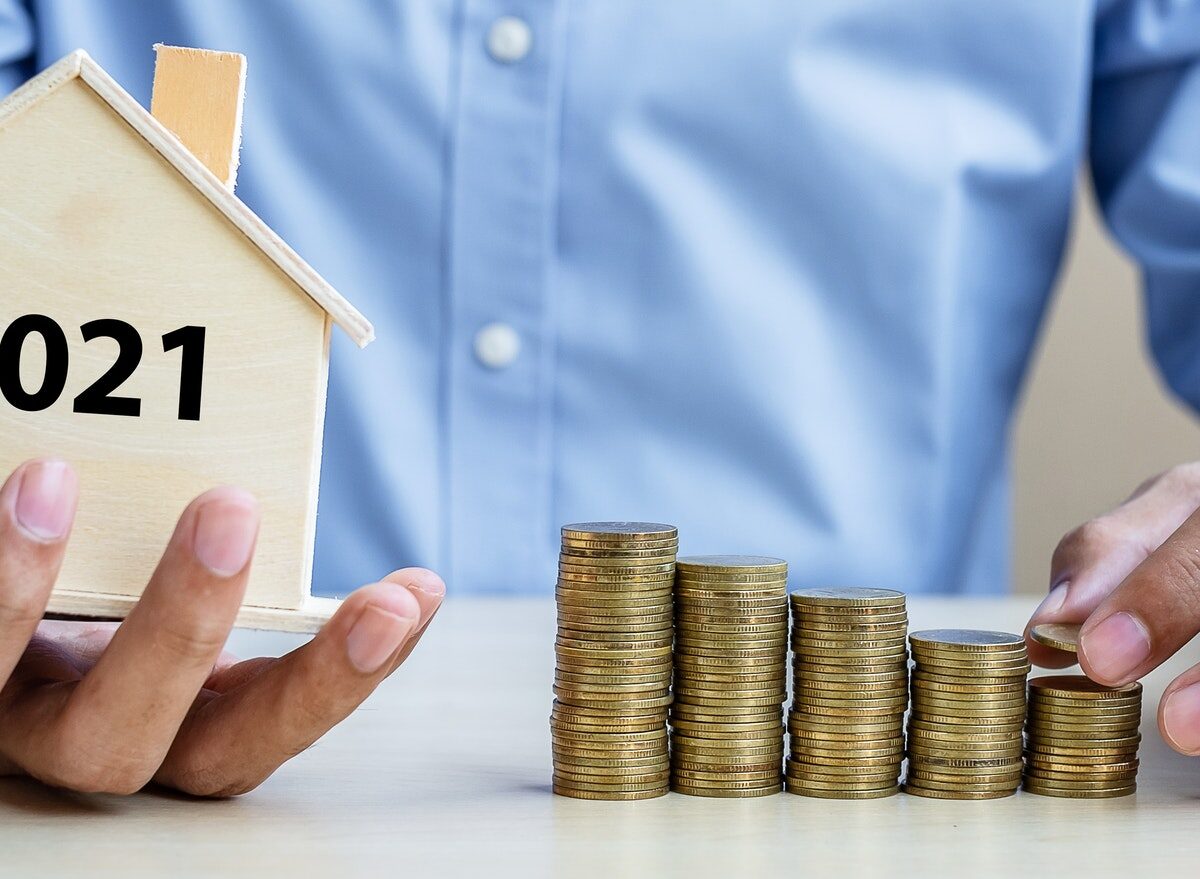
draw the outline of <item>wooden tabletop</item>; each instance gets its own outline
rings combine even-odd
[[[977,802],[934,801],[904,795],[869,801],[816,800],[785,794],[754,800],[706,800],[675,794],[642,803],[602,803],[567,800],[550,794],[549,720],[554,612],[549,600],[450,600],[409,663],[348,721],[249,796],[208,803],[150,791],[130,798],[70,795],[20,780],[0,781],[0,876],[475,876],[795,876],[1075,876],[1194,876],[1200,867],[1200,763],[1174,754],[1160,741],[1153,723],[1158,694],[1172,676],[1200,657],[1192,648],[1147,681],[1142,765],[1137,796],[1109,801],[1068,801],[1021,794],[1004,800]],[[912,627],[986,627],[1020,631],[1033,603],[1025,600],[912,600]],[[231,646],[244,655],[282,651],[299,642],[296,637],[238,631]]]

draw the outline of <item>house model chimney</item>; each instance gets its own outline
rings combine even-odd
[[[238,166],[246,69],[246,58],[241,54],[155,44],[156,62],[151,105],[151,114],[175,135],[228,189],[233,190]]]

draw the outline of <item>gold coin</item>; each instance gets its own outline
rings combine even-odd
[[[803,775],[813,773],[851,781],[860,777],[872,778],[890,773],[893,777],[900,775],[900,765],[904,762],[904,758],[889,757],[879,758],[859,758],[850,753],[843,757],[811,757],[802,751],[789,753],[785,764],[788,775]]]
[[[670,768],[667,760],[662,760],[659,764],[651,767],[601,767],[559,762],[553,766],[553,774],[558,780],[573,783],[591,784],[634,783],[640,784],[661,783],[670,776]]]
[[[656,770],[667,761],[657,756],[633,759],[617,758],[603,758],[581,757],[576,756],[557,761],[556,766],[583,768],[619,773],[626,771],[637,771],[648,767]]]
[[[848,736],[899,733],[902,728],[902,719],[898,717],[877,719],[873,718],[863,719],[840,717],[830,717],[797,712],[793,710],[789,715],[787,720],[789,729],[795,732],[804,731]]]
[[[552,789],[554,794],[566,797],[589,800],[622,800],[626,801],[646,799],[660,797],[668,793],[670,787],[664,786],[656,789],[621,792],[610,792],[581,791],[553,784]]]
[[[923,797],[939,799],[975,800],[996,799],[1010,796],[1015,793],[1015,789],[1011,790],[992,791],[958,790],[951,791],[934,789],[906,782],[901,789],[906,793]]]
[[[556,774],[552,779],[552,786],[555,791],[564,790],[614,794],[619,793],[644,792],[663,790],[668,787],[668,780],[657,781],[645,783],[629,783],[595,784],[578,781],[574,779],[561,777]]]
[[[1049,796],[1084,799],[1112,798],[1130,795],[1136,792],[1136,783],[1129,783],[1114,785],[1067,787],[1049,784],[1036,779],[1027,779],[1023,785],[1023,789],[1030,793]]]
[[[911,759],[929,757],[947,759],[959,759],[1009,761],[1019,758],[1022,754],[1020,742],[1010,747],[990,746],[982,746],[976,743],[965,743],[960,747],[948,742],[929,743],[915,738],[910,738],[907,743],[907,752]]]
[[[962,698],[1025,697],[1026,690],[1024,682],[1020,680],[1008,683],[983,685],[965,682],[948,683],[941,680],[931,680],[923,674],[914,674],[911,679],[914,689],[942,698]]]
[[[749,779],[754,778],[767,779],[780,777],[782,773],[779,761],[761,763],[705,763],[686,761],[677,761],[672,763],[673,777],[680,778],[696,777],[700,780],[711,780],[705,775],[694,775],[698,773],[712,774],[718,778],[731,778]]]
[[[906,646],[903,638],[869,639],[862,637],[851,639],[839,639],[817,638],[794,632],[791,640],[792,646],[802,650],[835,651],[842,653],[849,651],[860,651],[859,655],[866,651],[875,651],[887,653],[905,652]]]
[[[858,587],[811,587],[793,590],[790,597],[793,605],[825,607],[833,606],[848,607],[903,607],[906,600],[905,594],[894,590]]]
[[[718,707],[733,705],[757,705],[762,706],[782,704],[786,697],[779,694],[774,694],[763,696],[757,695],[750,697],[741,696],[734,698],[716,698],[709,696],[706,692],[685,690],[681,692],[677,687],[675,695],[679,701],[695,705]]]
[[[786,626],[788,622],[787,614],[765,610],[728,608],[722,609],[699,607],[681,602],[676,607],[675,618],[686,623],[714,624],[769,625]]]
[[[1067,708],[1059,706],[1049,707],[1039,700],[1029,701],[1030,713],[1048,721],[1081,725],[1097,723],[1138,723],[1142,714],[1140,706],[1127,706],[1119,705],[1111,706],[1107,703],[1097,703],[1093,705],[1078,705]]]
[[[773,768],[778,772],[780,761],[770,756],[745,755],[734,752],[710,756],[698,756],[693,754],[677,753],[672,755],[672,766],[695,771],[710,771],[715,767],[723,771],[765,771]]]
[[[674,554],[670,552],[656,554],[651,556],[609,555],[587,556],[577,556],[562,552],[558,557],[558,570],[570,570],[581,569],[585,573],[608,574],[614,569],[627,570],[633,574],[662,573],[674,573]]]
[[[713,780],[683,779],[672,779],[671,789],[679,793],[710,792],[741,792],[762,791],[779,792],[782,788],[782,779],[777,780],[769,779],[730,780]],[[720,795],[717,793],[704,793],[703,795]]]
[[[760,672],[731,673],[724,670],[710,671],[698,671],[691,668],[686,669],[676,669],[676,678],[684,682],[690,681],[699,684],[716,684],[735,689],[743,685],[774,685],[783,686],[786,680],[786,674],[781,670],[768,669]]]
[[[580,540],[598,540],[620,542],[647,540],[677,539],[678,531],[675,526],[658,523],[623,521],[605,521],[599,522],[574,523],[562,526],[560,533],[563,539]]]
[[[679,537],[669,534],[659,537],[628,537],[617,534],[597,534],[591,537],[576,537],[569,534],[563,534],[561,545],[567,548],[593,549],[619,551],[627,548],[642,549],[651,549],[657,546],[679,546]]]
[[[1011,760],[998,765],[971,766],[943,765],[946,761],[936,762],[926,759],[922,759],[910,765],[910,772],[930,773],[945,776],[989,776],[993,775],[1002,777],[1019,776],[1023,773],[1024,765],[1021,759]],[[967,761],[952,761],[956,763]]]
[[[780,793],[783,789],[782,784],[771,785],[766,787],[749,789],[706,788],[680,784],[676,784],[671,788],[674,792],[690,796],[695,796],[717,798],[746,798],[766,796]]]
[[[897,784],[898,773],[888,768],[866,772],[858,770],[852,776],[846,773],[824,773],[803,764],[798,765],[789,763],[785,771],[787,776],[796,780],[814,782],[826,785],[844,787],[848,784],[860,784],[865,787],[878,787]]]
[[[795,790],[803,790],[833,792],[870,792],[894,788],[898,782],[895,777],[882,780],[830,782],[801,776],[787,776]]]
[[[643,747],[666,743],[666,731],[665,727],[644,731],[631,731],[614,728],[611,732],[597,733],[571,730],[559,727],[551,729],[554,741],[563,743],[578,742],[580,747],[598,746],[617,743]]]
[[[741,643],[749,639],[756,643],[764,638],[773,643],[786,643],[786,627],[782,628],[774,625],[710,624],[682,623],[677,622],[676,629],[678,636],[688,640],[718,640],[730,643]]]
[[[673,780],[709,782],[725,782],[729,781],[744,782],[758,781],[763,782],[778,782],[782,775],[781,768],[777,764],[771,768],[752,770],[741,768],[710,768],[693,770],[673,765],[671,776]]]
[[[868,609],[843,609],[831,608],[818,610],[811,608],[802,608],[792,605],[792,615],[795,626],[801,630],[816,626],[827,625],[849,626],[855,628],[862,626],[907,626],[908,620],[907,612],[903,610],[896,611],[886,610],[873,611]]]
[[[752,734],[756,732],[778,731],[779,736],[783,736],[783,725],[782,720],[778,718],[764,721],[734,721],[714,722],[696,721],[673,715],[671,722],[672,728],[700,737],[706,737],[714,733],[747,733]]]
[[[1020,779],[999,781],[984,781],[978,780],[945,782],[932,780],[926,777],[914,777],[911,772],[905,780],[906,785],[917,787],[924,791],[939,791],[949,793],[969,792],[974,794],[989,793],[1004,795],[1015,793],[1020,787],[1021,783]]]
[[[907,695],[903,693],[897,696],[870,698],[865,696],[860,698],[847,695],[814,696],[802,691],[798,691],[794,694],[793,705],[797,710],[809,710],[820,712],[827,708],[894,709],[902,713],[907,705]]]
[[[585,707],[602,707],[616,702],[626,707],[635,708],[664,707],[670,704],[672,696],[666,695],[658,697],[634,699],[619,695],[609,699],[594,697],[585,697],[565,692],[561,692],[556,688],[555,693],[561,701]]]
[[[1034,641],[1051,648],[1074,654],[1078,651],[1080,631],[1081,627],[1079,624],[1045,623],[1034,626],[1030,632]]]
[[[943,700],[936,700],[925,697],[914,696],[911,703],[912,710],[920,716],[934,718],[948,715],[957,718],[972,718],[977,720],[983,718],[1018,718],[1023,722],[1025,714],[1025,707],[1023,701],[1017,701],[1002,703],[983,703],[951,702]]]
[[[662,765],[669,765],[669,755],[666,749],[655,750],[645,749],[641,751],[601,749],[568,749],[552,748],[552,761],[554,765],[571,765],[573,761],[585,758],[601,758],[644,759],[656,761]]]
[[[660,564],[653,566],[597,566],[581,565],[560,561],[557,570],[557,583],[563,586],[596,592],[615,589],[622,586],[630,587],[630,591],[653,591],[673,587],[674,575],[670,564]]]
[[[676,554],[677,541],[668,540],[659,542],[643,541],[635,543],[615,544],[591,541],[594,545],[583,545],[579,542],[563,542],[560,546],[560,555],[564,555],[591,558],[631,557],[635,558],[652,557],[668,557],[673,560]]]
[[[1117,738],[1129,736],[1138,732],[1139,726],[1135,724],[1100,724],[1092,726],[1066,726],[1059,724],[1049,724],[1039,721],[1030,721],[1026,726],[1026,734],[1035,739],[1066,742],[1089,741],[1098,738]]]
[[[896,767],[897,771],[903,761],[903,757],[890,754],[865,756],[853,754],[843,757],[831,755],[811,756],[803,752],[799,752],[791,755],[790,761],[800,765],[809,765],[819,768],[823,771],[830,772],[838,768],[855,769],[889,767]]]
[[[680,568],[686,572],[709,573],[726,573],[739,575],[745,573],[766,573],[787,574],[787,561],[778,558],[747,555],[691,555],[680,557]]]
[[[1020,756],[1013,757],[1007,756],[981,758],[960,756],[952,757],[926,755],[918,755],[915,761],[910,755],[910,764],[932,768],[937,767],[939,772],[949,769],[961,769],[965,771],[989,771],[1021,764]]]
[[[789,779],[787,787],[788,792],[805,796],[832,799],[866,799],[887,797],[898,793],[901,789],[898,785],[877,790],[864,791],[840,790],[828,790],[811,787],[804,782]]]
[[[772,760],[777,762],[782,759],[783,751],[782,747],[773,745],[757,746],[739,749],[707,749],[701,748],[672,746],[672,759],[685,760],[693,762],[721,763],[728,761],[736,762],[741,760],[756,761],[765,761]]]
[[[937,731],[917,728],[909,731],[910,736],[916,737],[929,742],[971,742],[976,744],[987,745],[993,743],[1009,744],[1014,742],[1015,738],[1013,733],[1005,731],[984,731],[973,733],[967,736],[960,733]]]
[[[818,762],[823,758],[877,759],[891,758],[898,762],[904,759],[904,751],[902,745],[898,742],[888,747],[870,749],[860,748],[820,748],[807,745],[802,749],[793,751],[793,756],[811,758],[814,762]]]
[[[1096,772],[1119,772],[1139,769],[1140,761],[1135,753],[1108,758],[1090,758],[1082,759],[1074,758],[1067,760],[1026,752],[1025,757],[1026,769],[1046,770],[1064,773],[1075,773],[1087,775]]]
[[[672,721],[681,720],[693,723],[764,723],[769,721],[778,725],[782,731],[783,722],[778,709],[771,707],[765,709],[755,706],[748,709],[732,708],[724,712],[713,712],[711,708],[700,706],[691,706],[677,701],[672,707],[670,717]]]
[[[910,641],[915,648],[919,647],[935,649],[943,649],[960,652],[971,652],[988,653],[1009,650],[1024,650],[1024,640],[1018,635],[1006,632],[960,629],[937,629],[917,631],[910,635]]]

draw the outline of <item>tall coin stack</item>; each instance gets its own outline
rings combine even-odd
[[[908,768],[904,789],[911,794],[944,799],[990,799],[1012,795],[1020,785],[1022,770],[1022,730],[1026,711],[1025,682],[1030,667],[1023,638],[1009,633],[966,630],[932,630],[913,633],[910,638],[914,666],[911,679],[911,709],[908,728]]]
[[[786,773],[789,792],[824,798],[866,799],[892,795],[899,790],[899,773],[904,758],[903,721],[908,696],[907,617],[904,593],[891,590],[866,588],[813,588],[794,591],[790,598],[793,617],[793,704],[787,720],[791,746]]]
[[[783,729],[781,704],[786,700],[787,604],[787,563],[779,559],[745,556],[697,556],[680,558],[676,567],[675,607],[676,611],[675,689],[671,715],[671,787],[680,793],[711,797],[754,797],[780,792]]]
[[[1029,709],[1026,731],[1024,790],[1041,795],[1076,798],[1107,798],[1123,796],[1136,792],[1142,687],[1138,682],[1110,689],[1079,675],[1053,675],[1030,679],[1029,684]]]
[[[551,716],[554,793],[584,799],[631,800],[661,796],[668,791],[670,774],[666,725],[672,670],[672,598],[678,530],[670,525],[630,522],[601,522],[563,526],[556,596],[558,616],[554,693],[556,697]]]

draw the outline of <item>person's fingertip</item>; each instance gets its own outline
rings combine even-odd
[[[1168,693],[1164,698],[1160,711],[1160,729],[1164,738],[1170,746],[1181,753],[1192,756],[1200,754],[1200,683],[1193,684]]]
[[[349,661],[357,670],[365,674],[375,674],[400,649],[414,629],[418,621],[416,617],[400,616],[377,604],[369,604],[364,607],[346,637],[346,650]]]
[[[1069,582],[1064,581],[1052,588],[1034,612],[1031,618],[1031,625],[1044,620],[1055,615],[1063,608],[1069,593]]]
[[[13,511],[17,523],[26,534],[37,541],[52,542],[63,539],[69,531],[74,518],[78,492],[78,480],[74,469],[64,461],[56,459],[43,459],[30,462],[21,470]]]
[[[1126,682],[1150,657],[1152,649],[1149,632],[1144,623],[1129,611],[1119,611],[1096,623],[1085,628],[1080,637],[1079,658],[1088,676],[1103,684],[1114,686]]]
[[[242,490],[231,487],[210,491],[198,499],[195,511],[195,522],[192,540],[193,552],[197,560],[216,576],[229,578],[239,573],[250,563],[257,539],[260,517],[258,505],[253,496]]]
[[[386,577],[385,581],[399,584],[404,586],[410,590],[422,592],[426,595],[440,599],[446,595],[446,586],[442,578],[433,571],[423,568],[407,568],[392,572]]]

